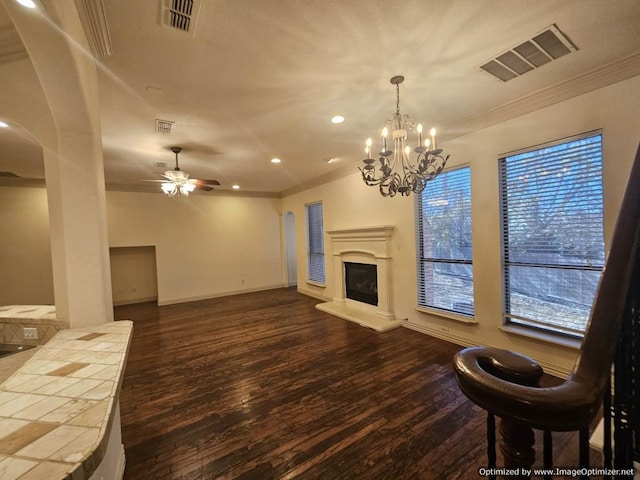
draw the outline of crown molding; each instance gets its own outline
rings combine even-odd
[[[99,59],[112,54],[112,47],[110,34],[107,20],[105,12],[103,0],[75,0],[76,7],[86,36],[94,57]]]
[[[509,120],[598,89],[640,75],[640,49],[632,53],[585,73],[551,86],[542,89],[477,115],[469,117],[457,123],[446,125],[441,129],[448,133],[442,134],[442,143]],[[354,173],[359,162],[354,162],[335,171],[300,184],[279,193],[281,197],[287,197],[303,191],[347,176]]]
[[[463,136],[476,131],[558,103],[630,78],[640,75],[640,50],[636,50],[630,54],[587,72],[549,87],[544,88],[495,108],[474,116],[469,117],[457,123],[446,126],[443,130],[448,131],[448,136],[443,135],[443,141]]]
[[[159,187],[159,183],[153,182],[149,182],[149,185],[144,185],[129,183],[120,183],[110,182],[105,184],[105,190],[108,191],[131,192],[136,193],[146,193],[164,195]],[[200,191],[197,193],[191,194],[197,196],[227,196],[242,197],[265,198],[280,198],[279,193],[269,192],[247,191],[234,191],[219,189],[214,189],[213,191],[207,192]]]

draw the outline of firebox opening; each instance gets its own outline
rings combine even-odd
[[[345,273],[346,297],[350,299],[376,306],[378,305],[377,272],[377,265],[345,262],[344,261]]]

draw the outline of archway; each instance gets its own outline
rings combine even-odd
[[[295,216],[292,211],[287,211],[284,215],[285,237],[285,248],[286,270],[287,286],[292,287],[297,286],[297,254],[295,228]]]

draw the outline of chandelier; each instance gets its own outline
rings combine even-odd
[[[450,155],[442,157],[442,149],[437,148],[435,128],[430,129],[429,136],[423,139],[421,123],[416,125],[415,121],[411,116],[400,113],[399,104],[399,86],[404,80],[404,76],[395,76],[391,78],[390,83],[396,86],[396,111],[391,119],[386,120],[382,132],[382,149],[379,153],[377,160],[372,157],[372,138],[367,139],[365,151],[368,157],[363,161],[364,166],[360,169],[364,182],[369,186],[379,185],[380,195],[393,197],[398,193],[407,197],[411,192],[418,194],[424,190],[427,181],[434,179],[444,168]],[[413,150],[417,155],[415,160],[411,160],[411,148],[408,144],[408,131],[415,130],[417,134],[417,145]],[[393,149],[388,149],[388,137],[390,131],[393,142]]]

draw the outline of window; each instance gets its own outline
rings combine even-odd
[[[504,299],[505,320],[507,324],[529,327],[576,337],[580,337],[584,332],[604,263],[602,161],[602,135],[591,133],[499,159],[500,177]]]
[[[324,245],[323,238],[323,219],[322,202],[317,202],[306,205],[307,231],[308,257],[308,280],[325,285]]]
[[[471,204],[470,167],[446,171],[427,183],[422,195],[416,195],[416,220],[418,264],[418,306],[431,307],[471,316],[474,312],[471,231]]]

